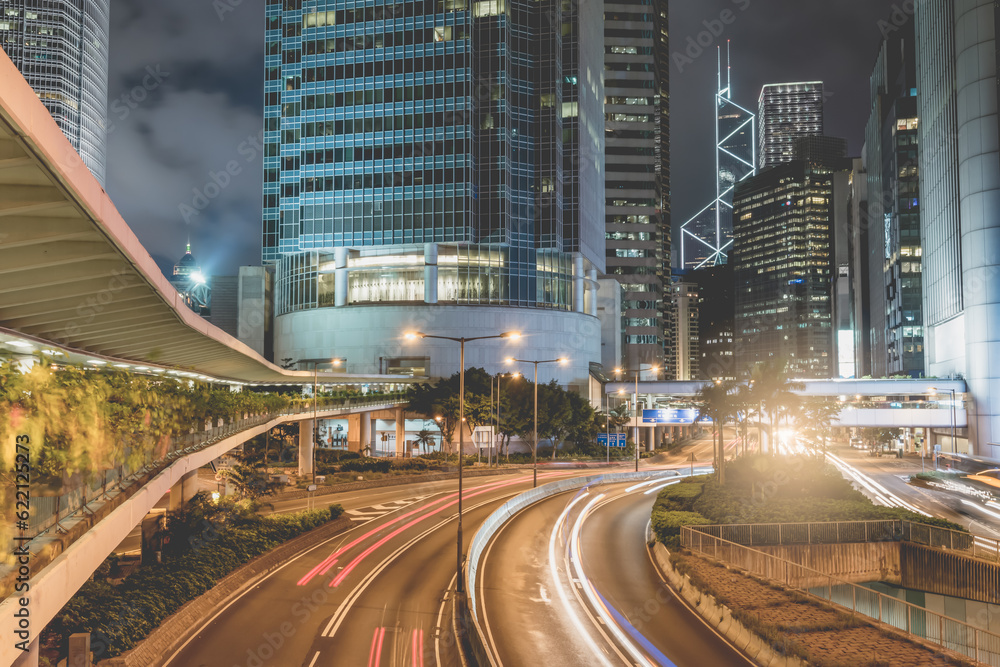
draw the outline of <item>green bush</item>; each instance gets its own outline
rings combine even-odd
[[[62,648],[71,633],[92,632],[93,648],[97,659],[113,657],[132,648],[167,617],[184,604],[207,591],[220,579],[241,565],[286,541],[341,516],[344,509],[339,505],[291,514],[258,516],[251,506],[223,502],[215,506],[200,493],[184,511],[172,516],[168,533],[170,539],[163,562],[145,565],[117,586],[109,584],[106,579],[96,577],[82,586],[48,627],[43,641],[50,647]]]
[[[659,492],[656,503],[654,507],[662,509],[666,511],[682,511],[689,512],[693,510],[694,501],[703,493],[704,483],[679,483],[668,486]]]
[[[366,472],[389,473],[392,467],[392,460],[383,458],[363,458],[354,460],[348,460],[340,464],[339,469],[342,472]]]
[[[686,525],[709,525],[715,523],[700,514],[694,512],[670,511],[655,509],[652,514],[652,529],[658,540],[669,548],[676,548],[680,546],[679,540],[680,528]]]

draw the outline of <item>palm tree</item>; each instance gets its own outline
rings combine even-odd
[[[767,414],[769,421],[768,451],[773,455],[776,438],[776,424],[779,420],[779,414],[783,408],[795,401],[793,391],[804,389],[803,383],[788,379],[787,365],[785,361],[772,358],[757,364],[751,371],[750,383],[758,404],[761,415]]]
[[[733,401],[739,420],[740,437],[743,443],[743,454],[747,454],[747,445],[751,415],[755,414],[758,404],[752,390],[752,385],[741,383],[737,386]]]
[[[727,419],[736,413],[737,409],[734,399],[736,384],[731,381],[716,380],[715,382],[705,385],[699,392],[695,400],[699,408],[698,420],[706,416],[713,421],[716,427],[715,432],[718,436],[718,444],[716,448],[715,438],[713,434],[713,450],[720,484],[725,484],[725,477],[724,426]]]
[[[414,442],[426,454],[430,446],[433,445],[434,441],[433,433],[426,429],[422,429],[417,434],[417,436]]]
[[[802,401],[796,419],[799,428],[813,436],[813,443],[819,445],[824,461],[826,454],[826,444],[832,422],[839,414],[841,410],[841,405],[824,398],[817,398]]]

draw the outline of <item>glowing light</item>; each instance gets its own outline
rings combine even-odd
[[[6,341],[8,345],[16,347],[25,349],[29,349],[34,348],[32,344],[25,341],[15,340],[10,341]]]
[[[204,275],[199,271],[195,271],[190,276],[193,282],[200,285],[206,284],[206,279]]]

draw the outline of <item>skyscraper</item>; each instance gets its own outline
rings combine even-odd
[[[727,42],[726,61],[723,65],[721,47],[718,52],[718,65],[717,90],[715,98],[716,118],[715,159],[716,194],[715,199],[680,227],[681,269],[695,269],[727,263],[733,239],[733,195],[737,184],[756,173],[755,132],[755,115],[733,101],[729,47]]]
[[[871,77],[871,109],[866,131],[867,172],[870,222],[879,227],[868,234],[872,372],[876,377],[903,374],[918,377],[924,374],[924,350],[922,290],[922,247],[920,231],[920,190],[919,186],[917,89],[913,22],[908,22],[883,40]]]
[[[734,347],[737,376],[745,376],[756,363],[775,358],[785,361],[792,376],[826,378],[838,375],[833,327],[834,311],[832,286],[835,267],[834,238],[837,202],[847,202],[847,179],[839,177],[850,170],[850,161],[844,159],[828,163],[795,160],[762,171],[738,186],[734,202],[735,210],[734,246],[732,260],[735,277],[735,336]]]
[[[758,103],[759,143],[758,154],[759,170],[794,159],[796,140],[802,137],[822,135],[824,131],[823,82],[771,83],[762,87]]]
[[[945,451],[955,450],[1000,459],[1000,380],[1000,364],[997,355],[1000,338],[1000,295],[995,288],[1000,267],[1000,219],[996,214],[1000,188],[1000,146],[997,139],[1000,128],[997,55],[1000,15],[994,0],[918,0],[914,17],[917,66],[919,169],[923,263],[926,374],[937,377],[962,376],[966,381],[970,395],[964,404],[968,414],[969,429],[958,428],[956,443],[950,443],[950,429],[932,429],[930,444],[941,443]]]
[[[109,0],[4,0],[0,5],[0,45],[27,80],[92,173],[103,186],[105,178],[106,140],[105,124],[107,116],[108,98]]]
[[[603,42],[601,8],[590,4],[486,0],[430,0],[352,8],[331,0],[266,2],[263,261],[275,265],[275,354],[307,368],[334,355],[347,360],[348,371],[369,372],[427,367],[432,376],[449,375],[458,368],[458,347],[425,339],[418,346],[401,342],[407,329],[459,337],[519,330],[543,358],[570,357],[571,364],[542,373],[565,382],[584,383],[591,362],[600,361],[600,328],[596,316],[597,275],[605,268],[602,50],[583,46]],[[496,372],[509,351],[497,343],[470,348],[465,361]]]
[[[605,33],[606,209],[607,273],[619,280],[625,289],[623,308],[626,320],[624,361],[617,364],[638,368],[641,363],[665,367],[663,377],[673,378],[673,357],[665,354],[668,324],[671,317],[670,300],[663,297],[669,286],[671,230],[669,192],[669,91],[668,16],[666,0],[641,0],[630,4],[605,4]]]

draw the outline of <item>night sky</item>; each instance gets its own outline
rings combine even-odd
[[[188,236],[206,274],[234,274],[239,265],[260,263],[261,158],[258,149],[262,123],[263,17],[261,3],[250,0],[112,0],[112,16],[107,191],[161,269],[168,271],[183,252]],[[670,6],[672,51],[687,58],[688,37],[709,45],[702,55],[671,65],[673,212],[675,227],[714,197],[713,164],[713,100],[716,72],[715,46],[732,39],[734,101],[754,111],[762,83],[822,79],[827,87],[826,133],[847,138],[853,154],[860,152],[868,109],[868,80],[881,36],[880,19],[889,19],[894,7],[912,6],[902,0],[674,0]],[[706,20],[719,35],[704,34]],[[899,9],[897,19],[910,19]]]

